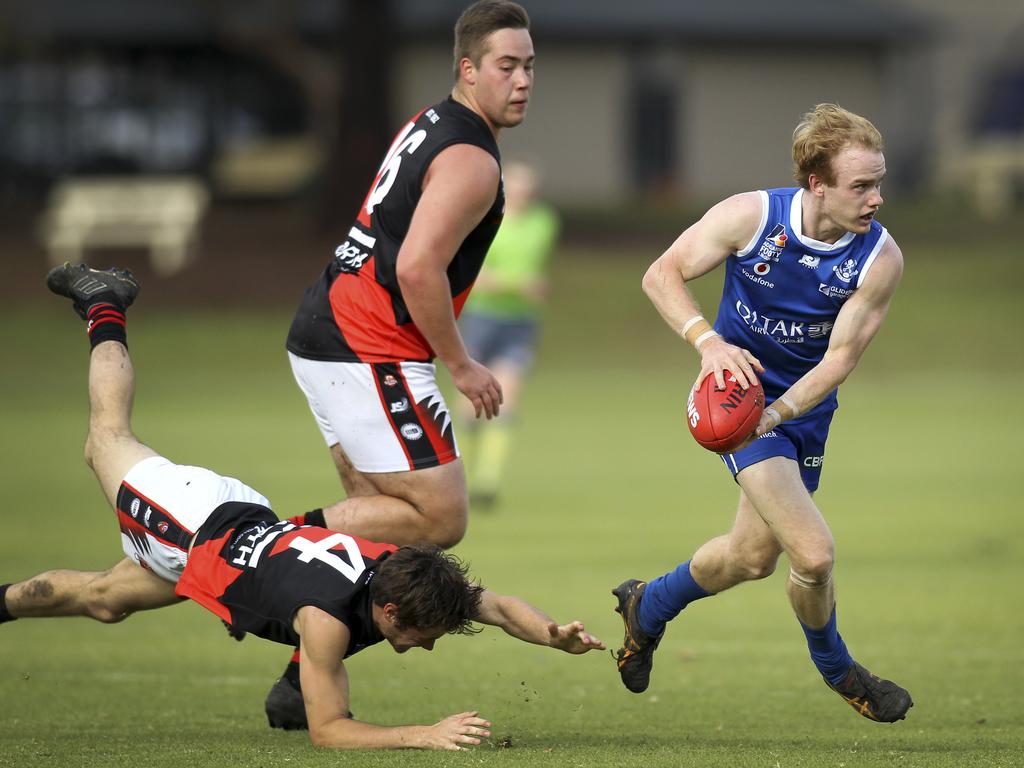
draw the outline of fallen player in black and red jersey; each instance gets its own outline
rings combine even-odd
[[[209,609],[239,634],[244,632],[299,648],[298,684],[284,692],[300,695],[313,744],[344,748],[402,748],[463,749],[490,735],[490,723],[475,711],[456,713],[435,724],[385,727],[358,721],[350,717],[348,676],[342,659],[386,639],[399,654],[416,647],[430,650],[444,634],[473,634],[472,621],[497,626],[518,639],[576,654],[605,647],[578,622],[559,625],[522,599],[496,594],[468,580],[466,565],[435,547],[395,547],[305,523],[305,516],[279,521],[265,497],[239,481],[198,467],[174,464],[137,440],[130,426],[135,377],[126,342],[125,312],[137,296],[139,285],[129,272],[67,265],[52,270],[47,280],[51,291],[72,299],[76,311],[85,319],[92,348],[89,367],[90,420],[84,455],[118,517],[126,558],[102,573],[54,569],[18,583],[0,585],[0,622],[29,617],[83,616],[116,624],[137,611],[173,605],[188,597]]]

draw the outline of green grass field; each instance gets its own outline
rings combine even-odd
[[[841,396],[818,501],[835,532],[841,629],[855,657],[912,690],[916,704],[906,722],[882,726],[859,718],[819,681],[784,596],[785,564],[770,578],[696,605],[674,622],[657,654],[654,681],[643,696],[625,692],[607,653],[573,657],[516,642],[490,627],[480,637],[443,639],[433,653],[373,648],[351,660],[352,708],[360,718],[379,723],[428,722],[474,708],[494,722],[494,739],[469,753],[334,753],[312,749],[305,735],[268,730],[261,701],[290,652],[254,638],[236,645],[213,617],[192,603],[136,617],[116,627],[79,620],[20,621],[0,628],[0,766],[538,765],[565,766],[1024,766],[1024,646],[1020,591],[1024,578],[1024,527],[1011,464],[1024,414],[1017,289],[1009,277],[1020,266],[1015,239],[983,243],[903,242],[907,272],[887,325]],[[559,260],[541,356],[527,394],[503,504],[498,512],[473,516],[468,537],[456,550],[492,589],[522,595],[561,620],[580,618],[613,648],[621,636],[609,589],[626,577],[653,577],[687,558],[698,544],[730,526],[737,491],[718,459],[694,445],[684,425],[684,392],[696,374],[696,358],[664,328],[638,287],[650,253],[568,251]],[[340,486],[304,401],[292,382],[282,347],[289,312],[174,315],[147,309],[145,292],[131,314],[130,341],[139,376],[135,424],[141,438],[171,458],[242,478],[270,497],[279,513],[295,513],[335,499]],[[0,581],[23,578],[50,567],[103,568],[121,557],[116,525],[80,455],[86,420],[86,342],[71,309],[40,294],[39,301],[2,310],[7,347],[0,389],[2,408]],[[713,314],[717,277],[698,284],[708,312]]]

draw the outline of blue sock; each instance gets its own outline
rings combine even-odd
[[[844,680],[849,669],[853,662],[845,644],[837,630],[836,611],[835,606],[828,622],[822,629],[812,629],[800,622],[806,637],[812,660],[821,674],[829,683],[838,684]]]
[[[651,637],[658,637],[664,632],[666,623],[672,619],[691,602],[711,595],[694,580],[690,572],[690,561],[687,561],[672,571],[649,582],[646,587],[637,612],[639,623],[642,630]]]

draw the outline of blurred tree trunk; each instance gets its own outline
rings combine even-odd
[[[395,39],[391,0],[347,0],[345,17],[339,19],[338,40],[340,79],[338,94],[339,110],[334,139],[327,151],[318,221],[321,231],[328,232],[348,227],[365,197],[396,129],[392,114],[392,86],[394,69]]]
[[[326,46],[317,46],[303,39],[299,28],[300,0],[264,0],[247,8],[236,0],[202,0],[224,48],[262,58],[293,79],[302,92],[309,111],[311,133],[324,160],[313,208],[315,227],[323,235],[347,232],[396,130],[391,114],[391,98],[395,32],[393,27],[392,0],[343,0]]]

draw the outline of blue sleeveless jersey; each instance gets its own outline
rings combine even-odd
[[[803,235],[801,201],[804,190],[797,188],[760,191],[764,206],[760,227],[744,249],[728,256],[722,298],[714,327],[727,341],[750,351],[766,369],[759,377],[770,403],[822,360],[827,349],[833,325],[840,309],[860,285],[888,236],[885,228],[873,220],[868,234],[847,233],[833,245]],[[837,405],[835,390],[813,412],[831,412]]]

